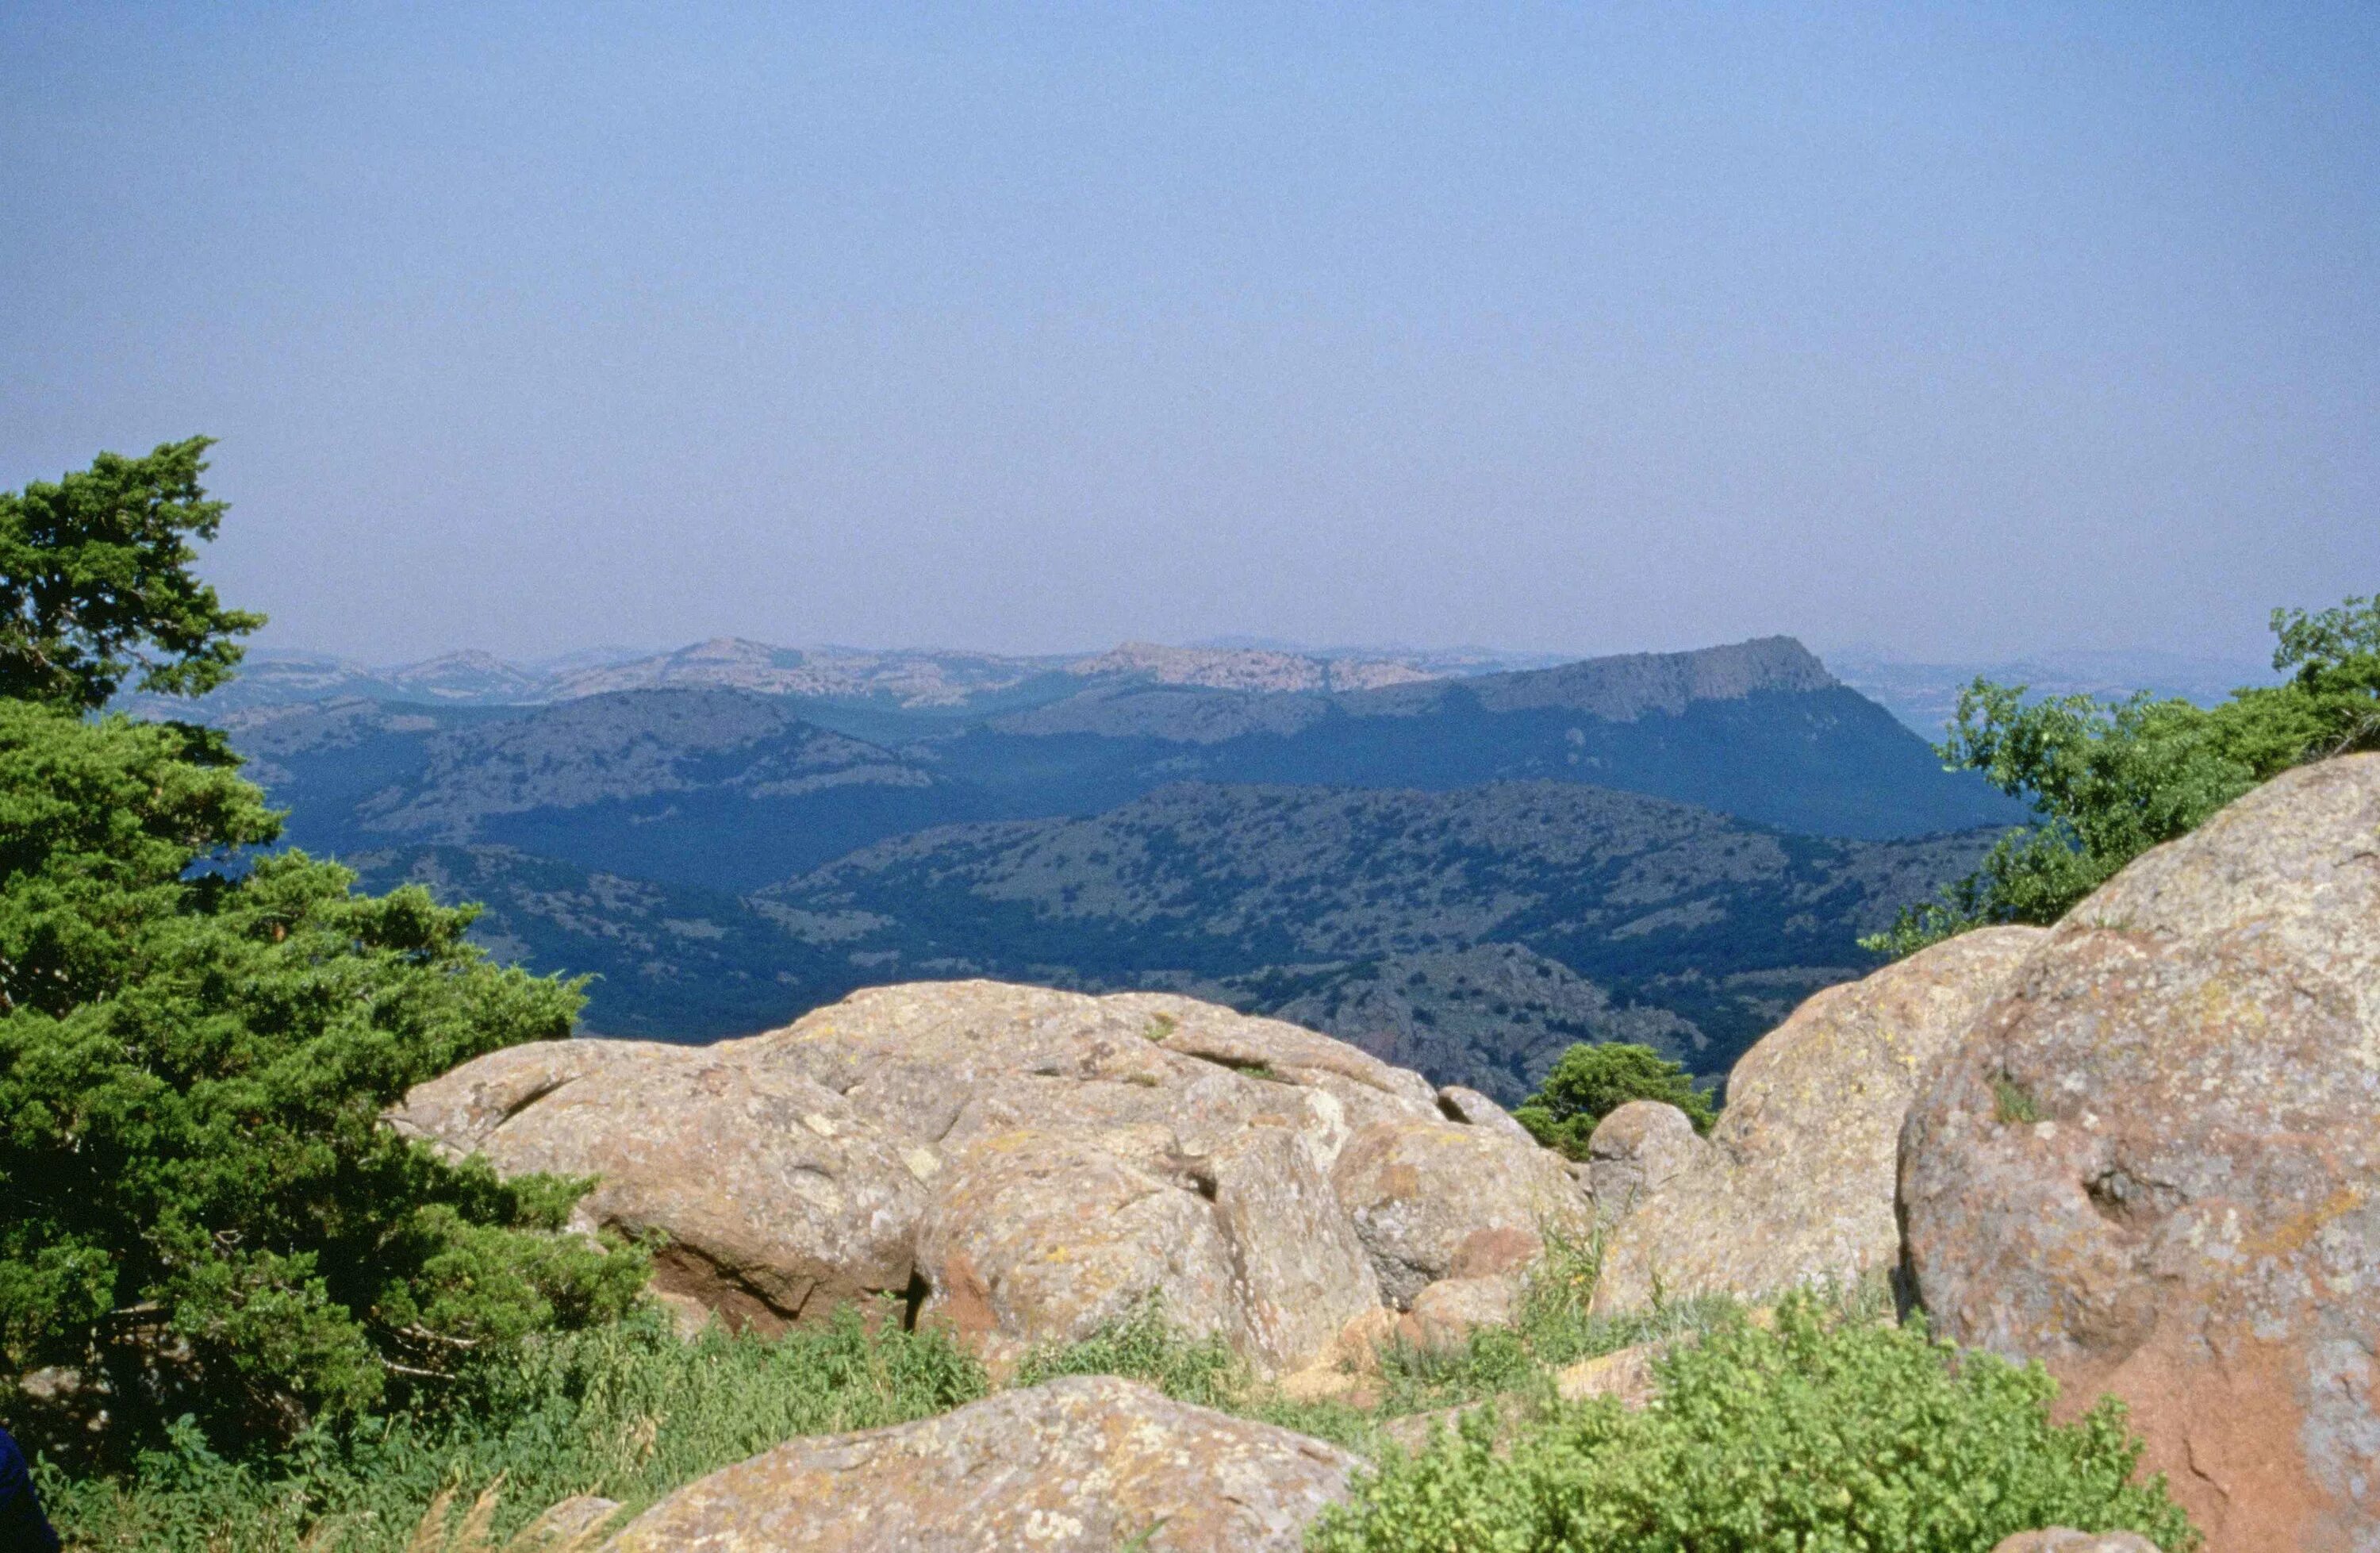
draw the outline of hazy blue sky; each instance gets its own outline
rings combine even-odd
[[[1047,649],[1225,633],[1598,650],[1690,645],[1777,630],[1944,655],[2072,644],[2254,652],[2267,606],[2380,588],[2380,5],[2208,5],[1204,6],[62,6],[7,0],[0,22],[0,488],[199,430],[222,437],[212,481],[236,509],[209,568],[230,598],[276,617],[267,641],[392,659],[471,644],[518,654],[707,636]]]

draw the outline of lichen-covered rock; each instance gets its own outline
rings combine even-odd
[[[732,1325],[769,1328],[820,1318],[840,1304],[908,1288],[915,1232],[940,1162],[933,1149],[890,1135],[838,1094],[796,1074],[757,1069],[718,1050],[639,1042],[571,1041],[528,1044],[491,1054],[412,1091],[390,1119],[396,1128],[456,1156],[482,1154],[503,1173],[547,1172],[599,1178],[577,1210],[581,1227],[667,1234],[654,1262],[656,1289],[715,1310]]]
[[[1536,1140],[1519,1121],[1488,1096],[1475,1089],[1460,1085],[1446,1085],[1437,1091],[1440,1110],[1451,1119],[1501,1132],[1517,1142],[1535,1145]]]
[[[1252,1127],[1200,1163],[1211,1182],[1214,1217],[1232,1255],[1236,1348],[1264,1373],[1293,1368],[1330,1347],[1346,1323],[1381,1306],[1381,1294],[1373,1266],[1307,1138],[1285,1128]]]
[[[606,1546],[606,1553],[996,1553],[1028,1548],[1043,1553],[1296,1553],[1306,1527],[1327,1506],[1343,1499],[1358,1459],[1319,1440],[1168,1400],[1152,1388],[1109,1377],[1083,1377],[1004,1393],[923,1422],[845,1436],[795,1440],[681,1488],[637,1519]]]
[[[1402,1310],[1409,1307],[1426,1286],[1439,1279],[1491,1277],[1523,1271],[1543,1253],[1546,1235],[1584,1236],[1591,1227],[1591,1210],[1557,1156],[1547,1150],[1519,1148],[1500,1134],[1442,1120],[1379,1122],[1351,1137],[1333,1168],[1332,1185],[1371,1260],[1384,1298]]]
[[[1583,1204],[1556,1161],[1485,1097],[1450,1099],[1414,1074],[1317,1033],[1166,994],[1097,997],[975,980],[868,989],[772,1033],[701,1048],[593,1041],[545,1044],[491,1055],[412,1092],[391,1120],[456,1153],[485,1152],[501,1170],[552,1169],[600,1175],[589,1221],[664,1232],[660,1286],[697,1313],[718,1308],[733,1321],[800,1319],[875,1291],[902,1291],[1001,1366],[1032,1345],[1077,1338],[1156,1295],[1177,1325],[1224,1337],[1262,1374],[1309,1365],[1350,1321],[1382,1303],[1378,1258],[1398,1251],[1402,1301],[1434,1278],[1505,1275],[1536,1252],[1536,1208],[1514,1208],[1515,1181],[1538,1197],[1560,1177],[1563,1207]],[[1354,1137],[1411,1125],[1430,1129],[1448,1158],[1367,1196],[1380,1245],[1366,1240],[1333,1171]],[[1469,1230],[1489,1231],[1459,1258]]]
[[[550,1506],[504,1543],[504,1553],[575,1553],[592,1547],[594,1538],[615,1518],[621,1507],[618,1501],[589,1493],[567,1498]]]
[[[1143,1168],[1094,1143],[1039,1130],[1017,1129],[976,1140],[959,1151],[919,1225],[917,1267],[929,1291],[920,1315],[946,1324],[997,1371],[1007,1371],[1033,1344],[1075,1340],[1123,1318],[1150,1298],[1161,1300],[1167,1319],[1194,1338],[1232,1333],[1236,1322],[1231,1251],[1207,1203],[1189,1180]]]
[[[1996,1544],[1991,1553],[2160,1553],[2155,1543],[2133,1532],[2088,1533],[2067,1528],[2049,1528],[2016,1534]]]
[[[1683,1111],[1675,1106],[1648,1099],[1625,1102],[1599,1120],[1588,1142],[1587,1184],[1599,1216],[1614,1220],[1694,1167],[1710,1148]]]
[[[1556,1373],[1556,1392],[1563,1400],[1575,1402],[1600,1396],[1611,1396],[1630,1410],[1647,1406],[1658,1391],[1654,1364],[1670,1345],[1663,1340],[1632,1346],[1567,1365]]]
[[[1812,1282],[1852,1282],[1895,1266],[1900,1242],[1894,1207],[1897,1138],[1922,1070],[1950,1047],[1999,984],[2046,937],[2041,929],[2006,926],[1968,933],[1850,984],[1820,991],[1750,1050],[1730,1076],[1727,1105],[1705,1148],[1662,1184],[1648,1184],[1609,1237],[1594,1306],[1601,1314],[1642,1308],[1659,1292],[1677,1297],[1717,1291],[1754,1299]]]
[[[1442,1278],[1423,1288],[1397,1325],[1397,1338],[1408,1346],[1426,1351],[1451,1351],[1463,1348],[1478,1328],[1512,1325],[1524,1289],[1524,1280],[1517,1275]]]
[[[1097,997],[985,980],[866,988],[782,1030],[730,1044],[743,1060],[790,1070],[831,1087],[897,1132],[940,1144],[1025,1126],[1101,1130],[1151,1123],[1171,1127],[1188,1152],[1205,1153],[1252,1122],[1288,1126],[1305,1134],[1327,1167],[1354,1128],[1389,1118],[1441,1117],[1433,1090],[1417,1075],[1311,1031],[1171,995],[1137,993]]]
[[[2189,837],[2144,854],[2073,910],[1987,1007],[1912,1107],[1902,1140],[1900,1195],[1915,1291],[1944,1337],[2047,1363],[2070,1410],[2108,1390],[2127,1400],[2149,1471],[2161,1471],[2217,1549],[2338,1549],[2380,1547],[2380,756],[2362,754],[2294,770],[2240,799]]]
[[[1132,1131],[1083,1139],[1026,1128],[978,1139],[960,1149],[919,1227],[917,1265],[929,1292],[922,1314],[948,1323],[996,1368],[1005,1368],[1034,1344],[1081,1339],[1156,1298],[1170,1322],[1192,1336],[1223,1335],[1262,1374],[1297,1365],[1330,1345],[1346,1322],[1381,1303],[1373,1268],[1304,1136],[1285,1128],[1255,1126],[1223,1143],[1213,1156],[1184,1156]]]

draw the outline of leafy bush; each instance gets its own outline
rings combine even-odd
[[[2283,686],[2243,690],[2212,709],[2142,693],[2112,704],[2082,694],[2028,702],[2024,688],[1977,680],[1964,692],[1939,753],[1949,767],[1979,769],[1999,789],[2032,803],[2037,822],[2001,839],[1976,873],[1942,889],[1934,899],[1906,908],[1889,930],[1860,941],[1872,951],[1900,956],[1973,927],[2002,923],[2050,923],[2146,849],[2187,834],[2229,801],[2293,764],[2351,750],[2380,747],[2380,594],[2316,613],[2277,609],[2275,668],[2293,672]]]
[[[1697,1131],[1706,1132],[1716,1118],[1707,1095],[1698,1089],[1682,1065],[1640,1044],[1574,1044],[1559,1058],[1536,1092],[1512,1113],[1540,1143],[1575,1160],[1585,1160],[1593,1129],[1607,1115],[1630,1100],[1647,1099],[1672,1105],[1685,1112]]]
[[[2196,1546],[2194,1535],[2159,1480],[2130,1482],[2139,1454],[2118,1403],[2105,1400],[2070,1426],[2051,1424],[2047,1408],[2056,1388],[2044,1372],[1933,1342],[1920,1329],[1826,1321],[1817,1302],[1799,1296],[1780,1305],[1773,1331],[1734,1322],[1658,1361],[1659,1400],[1633,1414],[1609,1399],[1562,1409],[1497,1449],[1497,1420],[1484,1412],[1411,1458],[1391,1456],[1308,1536],[1313,1553],[1508,1553],[1715,1547],[1748,1550],[1864,1549],[1877,1553],[1980,1553],[2013,1532],[2046,1525],[2137,1530],[2169,1549]]]

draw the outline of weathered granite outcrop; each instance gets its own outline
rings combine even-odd
[[[1676,1106],[1648,1099],[1625,1102],[1601,1119],[1590,1136],[1585,1173],[1590,1193],[1601,1216],[1615,1221],[1702,1162],[1709,1151],[1708,1142],[1695,1132],[1692,1120]]]
[[[1520,1145],[1498,1131],[1445,1121],[1406,1119],[1369,1125],[1351,1137],[1334,1166],[1332,1184],[1373,1264],[1383,1295],[1400,1308],[1409,1307],[1427,1287],[1441,1279],[1489,1278],[1520,1272],[1542,1255],[1546,1232],[1582,1237],[1591,1229],[1591,1208],[1556,1154],[1542,1147]]]
[[[605,1545],[605,1553],[978,1553],[1030,1548],[1045,1553],[1295,1553],[1308,1523],[1344,1496],[1358,1459],[1306,1436],[1173,1401],[1145,1386],[1109,1377],[1082,1377],[997,1395],[933,1419],[852,1435],[796,1439],[691,1484],[656,1504]]]
[[[2001,982],[2046,936],[2041,929],[2005,926],[1965,934],[1853,983],[1820,990],[1748,1052],[1730,1075],[1727,1106],[1704,1148],[1694,1148],[1681,1112],[1642,1102],[1621,1107],[1601,1123],[1588,1143],[1597,1202],[1625,1209],[1607,1242],[1595,1306],[1599,1313],[1638,1309],[1660,1291],[1675,1297],[1718,1291],[1754,1299],[1815,1281],[1851,1281],[1893,1268],[1900,1252],[1894,1191],[1898,1133],[1923,1070],[1953,1044]]]
[[[820,1316],[838,1304],[909,1288],[916,1231],[941,1161],[932,1149],[892,1135],[832,1091],[795,1072],[747,1064],[725,1050],[638,1042],[576,1041],[528,1044],[491,1054],[413,1091],[392,1118],[395,1127],[455,1155],[483,1154],[501,1172],[597,1176],[597,1184],[577,1209],[581,1227],[667,1232],[653,1275],[659,1291],[765,1328]]]
[[[1078,1338],[1154,1297],[1190,1332],[1223,1336],[1262,1373],[1292,1371],[1330,1350],[1349,1323],[1389,1303],[1401,1312],[1439,1279],[1517,1278],[1542,1250],[1545,1230],[1584,1231],[1589,1207],[1560,1162],[1483,1096],[1439,1093],[1419,1076],[1313,1032],[1165,994],[1088,996],[985,981],[870,988],[776,1032],[703,1048],[583,1041],[510,1048],[415,1089],[392,1119],[455,1153],[484,1153],[503,1170],[549,1169],[602,1177],[585,1211],[590,1223],[664,1231],[663,1286],[740,1321],[804,1321],[871,1292],[904,1292],[924,1316],[947,1322],[998,1369],[1036,1344]],[[1439,1297],[1444,1318],[1477,1321],[1512,1290],[1466,1287]]]
[[[2111,1391],[2128,1401],[2146,1455],[2219,1550],[2380,1548],[2380,755],[2357,755],[2295,769],[2238,801],[2189,837],[2144,854],[2077,907],[1993,998],[1912,1107],[1901,1143],[1900,1195],[1914,1290],[1946,1338],[2044,1362],[2062,1384],[2066,1408]]]

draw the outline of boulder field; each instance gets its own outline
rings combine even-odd
[[[2046,1365],[2070,1415],[2113,1393],[2215,1553],[2380,1548],[2380,755],[2350,755],[2289,772],[2122,871],[2054,927],[1980,930],[1809,999],[1740,1063],[1708,1140],[1672,1107],[1636,1101],[1606,1117],[1576,1167],[1538,1147],[1495,1106],[1303,1029],[1160,994],[1092,997],[979,982],[875,988],[771,1033],[702,1048],[585,1041],[508,1049],[416,1089],[392,1119],[447,1151],[485,1154],[501,1168],[599,1175],[583,1223],[667,1233],[656,1281],[688,1309],[761,1327],[814,1320],[844,1302],[894,1294],[911,1317],[943,1319],[998,1370],[1036,1344],[1081,1337],[1155,1294],[1190,1331],[1220,1336],[1284,1388],[1387,1333],[1430,1340],[1504,1319],[1548,1235],[1604,1234],[1599,1312],[1702,1291],[1762,1301],[1795,1285],[1888,1277],[1944,1338]],[[1323,1443],[1174,1403],[1122,1380],[1071,1380],[1001,1394],[938,1419],[863,1435],[794,1441],[678,1491],[621,1532],[615,1548],[1289,1548],[1358,1463]],[[1644,1396],[1644,1351],[1564,1372],[1561,1393]],[[2137,1538],[2049,1529],[2007,1541],[2007,1551],[2143,1547]]]
[[[1223,1338],[1261,1374],[1285,1374],[1330,1353],[1349,1326],[1420,1306],[1434,1334],[1503,1312],[1548,1234],[1585,1235],[1593,1222],[1589,1197],[1565,1167],[1481,1094],[1446,1091],[1328,1036],[1177,997],[1141,993],[1099,997],[978,981],[870,988],[776,1032],[704,1047],[587,1040],[508,1047],[415,1089],[391,1118],[395,1127],[456,1155],[482,1154],[500,1169],[597,1176],[579,1211],[584,1227],[662,1232],[655,1285],[685,1309],[765,1329],[821,1319],[841,1304],[894,1295],[911,1318],[942,1321],[998,1371],[1038,1344],[1083,1338],[1154,1296],[1186,1332]]]

